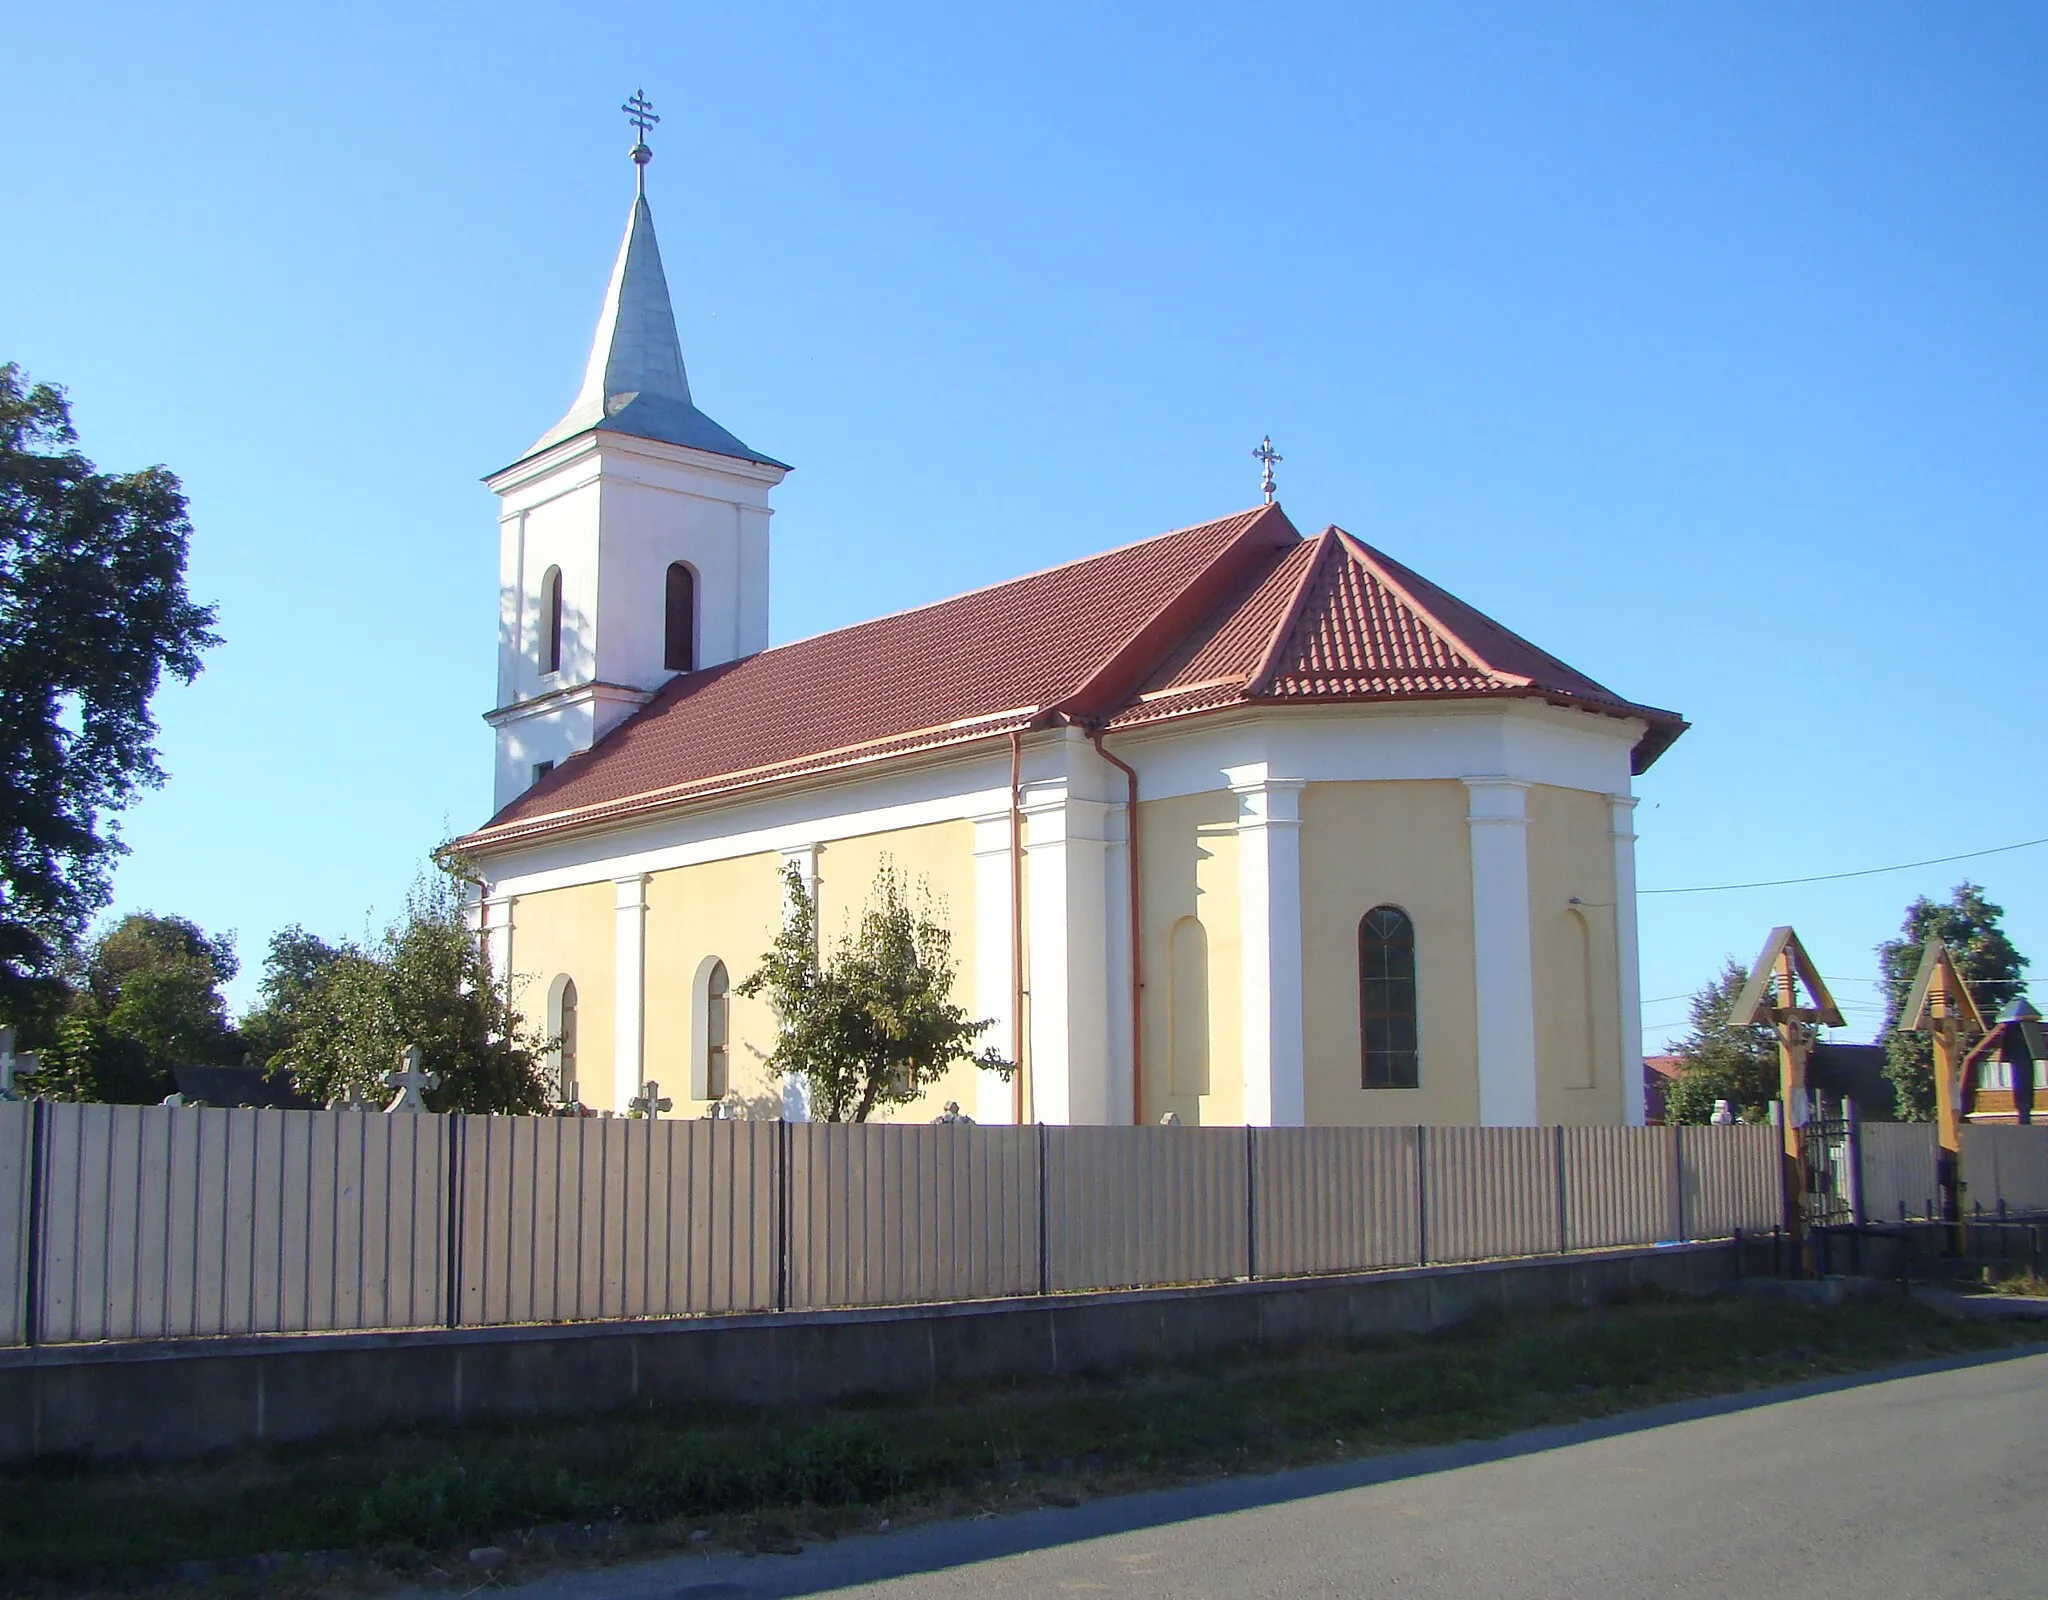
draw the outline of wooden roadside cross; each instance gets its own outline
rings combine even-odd
[[[650,1120],[657,1120],[663,1114],[672,1110],[672,1100],[659,1095],[658,1081],[650,1080],[643,1085],[642,1094],[629,1099],[629,1110],[641,1114]]]
[[[384,1081],[387,1086],[397,1090],[398,1094],[385,1108],[387,1113],[430,1113],[424,1099],[425,1093],[438,1088],[441,1082],[441,1075],[423,1069],[423,1051],[416,1045],[408,1045],[401,1054],[401,1067],[386,1075]]]
[[[1951,1159],[1958,1154],[1961,1089],[1960,1068],[1967,1045],[1964,1033],[1983,1034],[1984,1022],[1950,952],[1938,935],[1930,935],[1923,945],[1920,966],[1897,1023],[1901,1030],[1931,1034],[1938,1145]]]
[[[1788,1215],[1795,1240],[1802,1237],[1808,1182],[1801,1132],[1811,1112],[1807,1062],[1818,1026],[1842,1026],[1845,1022],[1821,975],[1792,928],[1783,926],[1773,929],[1730,1010],[1727,1023],[1733,1027],[1770,1026],[1778,1036],[1784,1172]],[[1807,991],[1808,1003],[1800,1003],[1800,986]]]

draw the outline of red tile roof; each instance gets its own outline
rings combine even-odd
[[[1530,696],[1651,724],[1635,751],[1640,772],[1685,728],[1677,715],[1629,703],[1337,528],[1305,541],[1277,507],[1267,506],[673,679],[650,702],[586,752],[571,757],[463,842],[482,851],[565,829],[581,829],[794,776],[996,736],[1056,721],[1126,727],[1234,705]]]

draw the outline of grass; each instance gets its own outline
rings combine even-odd
[[[464,1558],[473,1545],[505,1545],[511,1570],[562,1557],[560,1541],[522,1539],[534,1528],[584,1529],[584,1543],[613,1553],[704,1543],[772,1550],[893,1519],[976,1513],[1478,1437],[1911,1360],[2023,1345],[2039,1330],[1942,1316],[1906,1302],[1870,1298],[1829,1309],[1761,1300],[1650,1301],[1279,1356],[1252,1354],[1086,1379],[988,1384],[933,1396],[821,1408],[639,1410],[586,1418],[416,1430],[233,1453],[210,1460],[153,1466],[66,1461],[0,1474],[0,1590],[12,1593],[76,1589],[257,1552],[350,1551],[347,1587],[374,1586],[389,1574],[481,1580]],[[270,1587],[305,1589],[287,1566]]]
[[[2048,1280],[2030,1268],[2016,1274],[1991,1282],[1988,1286],[1992,1293],[2003,1295],[2032,1298],[2048,1298]]]

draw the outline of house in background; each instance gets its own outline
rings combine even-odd
[[[929,887],[953,932],[961,1001],[1022,1070],[1009,1085],[963,1065],[908,1117],[955,1099],[983,1122],[1257,1124],[1641,1122],[1632,783],[1685,728],[1679,717],[1617,695],[1336,526],[1305,537],[1273,501],[941,602],[781,646],[768,646],[770,493],[788,470],[698,410],[686,374],[648,204],[634,200],[579,395],[564,418],[488,482],[502,501],[496,815],[461,841],[485,882],[480,917],[495,969],[512,974],[523,1010],[564,1042],[553,1070],[592,1107],[618,1109],[650,1077],[685,1111],[735,1092],[760,1101],[773,1017],[733,992],[775,936],[789,865],[817,892],[827,941],[856,917],[885,862]]]

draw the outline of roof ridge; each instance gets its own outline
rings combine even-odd
[[[1362,565],[1403,604],[1411,610],[1435,639],[1454,654],[1467,656],[1480,671],[1504,687],[1529,687],[1533,680],[1526,675],[1508,672],[1494,665],[1485,652],[1456,632],[1441,618],[1405,583],[1388,570],[1389,558],[1382,558],[1375,549],[1333,523],[1327,531],[1336,535],[1353,559]]]
[[[1056,708],[1082,722],[1090,721],[1121,706],[1181,640],[1235,584],[1249,574],[1262,550],[1291,553],[1288,543],[1266,544],[1259,531],[1289,534],[1297,547],[1302,537],[1277,504],[1261,506],[1227,544],[1148,615],[1129,636],[1095,664],[1055,704]]]
[[[1260,659],[1246,679],[1242,693],[1251,698],[1268,693],[1278,674],[1280,660],[1306,610],[1311,595],[1332,550],[1340,548],[1332,536],[1335,528],[1331,524],[1314,537],[1313,543],[1316,547]]]
[[[1210,529],[1240,518],[1258,519],[1269,507],[1262,506],[1172,529],[1010,577],[979,585],[912,606],[907,606],[765,647],[750,659],[941,607],[973,596],[986,594],[1138,549],[1144,545],[1161,542]]]

